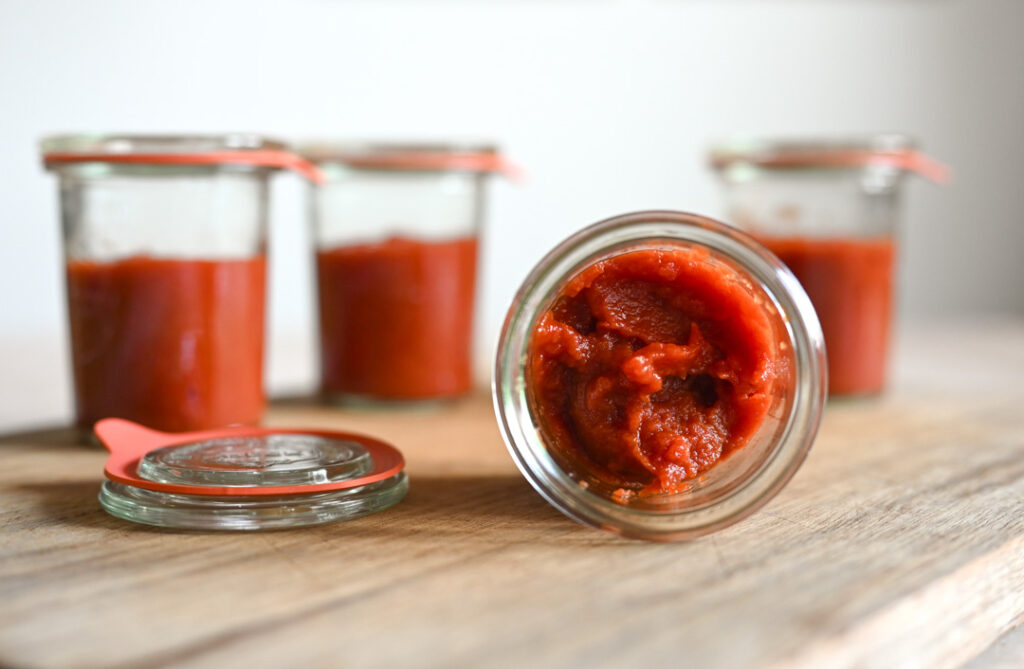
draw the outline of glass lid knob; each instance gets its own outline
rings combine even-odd
[[[159,483],[204,486],[281,486],[328,483],[365,476],[373,470],[373,460],[365,447],[355,442],[307,434],[281,434],[224,437],[164,447],[148,452],[139,463],[138,474],[142,478]]]

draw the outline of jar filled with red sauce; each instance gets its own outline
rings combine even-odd
[[[947,168],[918,152],[909,138],[899,135],[881,135],[867,138],[838,141],[762,141],[728,143],[712,151],[712,163],[724,185],[728,221],[753,234],[793,271],[810,297],[820,319],[828,350],[830,394],[834,396],[876,395],[886,386],[898,257],[896,239],[899,224],[901,187],[906,173],[915,172],[940,182],[947,178]]]
[[[315,242],[322,394],[331,401],[400,403],[455,398],[473,389],[473,338],[480,231],[483,222],[486,180],[490,173],[508,169],[495,147],[469,146],[374,144],[356,145],[310,144],[301,151],[324,171],[326,183],[312,187],[310,212]]]
[[[767,503],[793,475],[811,446],[822,415],[826,384],[823,338],[811,303],[790,271],[749,235],[712,219],[680,212],[646,211],[610,218],[577,232],[550,251],[525,278],[510,307],[500,337],[494,372],[493,395],[497,417],[511,455],[534,488],[560,511],[583,523],[629,537],[661,541],[693,538],[733,524]]]
[[[58,175],[66,268],[67,292],[77,425],[87,429],[106,416],[128,419],[159,430],[176,432],[259,422],[264,408],[263,369],[266,269],[265,250],[269,175],[276,169],[304,164],[279,143],[248,135],[219,136],[56,136],[41,142],[45,166]]]

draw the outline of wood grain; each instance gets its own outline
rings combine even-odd
[[[267,420],[272,424],[370,431],[397,444],[407,455],[412,488],[403,504],[379,515],[317,528],[253,534],[191,533],[134,526],[104,515],[96,501],[104,456],[58,430],[0,438],[0,663],[6,666],[86,667],[245,666],[614,666],[652,664],[733,667],[959,666],[1024,617],[1024,321],[983,324],[918,328],[904,339],[897,388],[881,401],[833,402],[809,461],[780,496],[754,517],[711,537],[680,545],[652,545],[625,540],[575,525],[545,504],[517,474],[500,441],[488,401],[483,395],[440,410],[396,413],[341,411],[294,401],[276,404]]]

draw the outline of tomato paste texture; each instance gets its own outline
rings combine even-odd
[[[89,428],[102,417],[128,418],[161,431],[185,431],[211,428],[237,423],[254,424],[260,419],[265,403],[262,385],[266,259],[212,260],[165,259],[140,256],[111,262],[71,261],[67,265],[68,299],[78,425]]]
[[[640,250],[626,253],[592,264],[568,281],[551,307],[538,321],[531,341],[529,386],[532,404],[550,445],[595,480],[620,488],[618,498],[624,490],[648,494],[674,492],[751,439],[767,415],[787,364],[776,335],[774,305],[738,271],[699,247],[684,247],[668,250]]]
[[[355,394],[387,400],[418,400],[462,395],[472,389],[472,334],[478,240],[474,237],[434,241],[395,237],[379,242],[342,246],[320,251],[317,257],[320,318],[320,335],[323,390],[329,394]]]
[[[890,238],[868,239],[845,238],[823,239],[800,237],[775,237],[761,239],[794,273],[811,299],[820,320],[828,353],[829,390],[832,395],[873,394],[883,391],[885,383],[891,324],[895,246]]]

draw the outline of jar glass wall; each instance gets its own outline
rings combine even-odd
[[[322,391],[329,399],[343,401],[418,401],[457,397],[472,390],[472,340],[480,232],[483,221],[486,175],[500,168],[500,158],[494,148],[417,145],[309,145],[302,152],[322,168],[328,181],[310,190],[310,214],[316,250]]]
[[[692,538],[732,524],[766,503],[795,473],[811,445],[821,418],[826,382],[822,334],[810,303],[792,274],[750,236],[710,219],[678,212],[652,211],[611,218],[582,230],[555,247],[527,276],[511,305],[499,341],[493,389],[495,408],[508,448],[524,476],[554,506],[580,522],[631,537],[663,541]]]
[[[214,137],[72,136],[47,138],[41,145],[47,165],[59,178],[77,423],[82,429],[107,416],[123,417],[160,430],[179,431],[258,422],[264,409],[263,374],[268,178],[272,167],[241,162],[220,163],[218,156],[244,154],[283,150],[283,146],[252,135]]]

